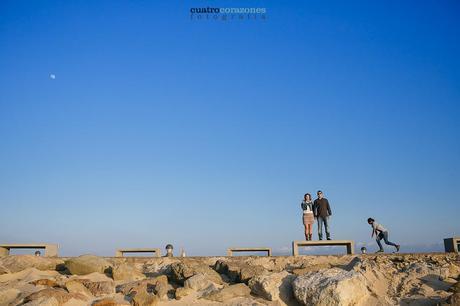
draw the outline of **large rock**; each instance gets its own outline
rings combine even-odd
[[[201,274],[197,274],[187,279],[184,284],[184,287],[192,289],[196,291],[204,290],[210,287],[211,286],[215,286],[215,283],[209,280],[209,278],[205,275]]]
[[[253,277],[249,282],[249,286],[253,294],[260,296],[270,301],[274,301],[279,300],[281,304],[293,304],[291,303],[294,299],[292,288],[292,283],[296,276],[289,273],[285,271],[277,273],[272,273],[260,275]]]
[[[32,301],[29,301],[26,303],[20,305],[27,306],[61,306],[65,304],[60,304],[58,300],[56,298],[52,297],[41,297]]]
[[[241,282],[248,283],[249,280],[255,276],[263,274],[267,271],[263,266],[257,265],[251,265],[243,261],[239,260],[227,260],[229,261],[222,260],[218,260],[215,264],[214,269],[220,273],[227,275],[231,282]]]
[[[242,283],[238,283],[240,284],[231,285],[220,290],[216,292],[213,292],[208,295],[204,296],[204,298],[210,300],[218,302],[223,302],[233,298],[242,297],[249,297],[251,292],[250,288],[246,285]]]
[[[456,306],[460,305],[460,282],[458,282],[449,289],[449,291],[453,293],[452,294],[449,298],[447,302],[450,303],[447,305],[456,305]]]
[[[161,275],[154,278],[141,280],[123,284],[116,287],[116,292],[120,293],[124,295],[128,295],[132,292],[137,290],[137,288],[141,288],[142,286],[146,286],[148,292],[153,293],[157,295],[162,298],[166,297],[170,286],[168,283],[168,279],[165,275]]]
[[[30,255],[12,255],[8,256],[0,257],[0,274],[11,273],[19,272],[28,268],[34,268],[38,270],[44,271],[51,270],[64,270],[64,261],[60,259],[56,258],[36,256]]]
[[[217,284],[223,284],[222,279],[220,275],[215,271],[207,265],[199,262],[200,261],[189,261],[185,262],[178,262],[171,264],[171,276],[172,280],[180,284],[184,284],[185,280],[195,275],[200,274],[204,275],[211,281]]]
[[[114,281],[133,281],[140,280],[146,278],[146,276],[142,273],[136,270],[134,266],[125,263],[118,266],[114,267],[112,272]]]
[[[95,301],[90,305],[93,306],[127,306],[132,305],[127,301],[123,300],[122,298],[116,297],[107,297]]]
[[[295,298],[301,303],[305,305],[325,306],[344,305],[367,305],[367,301],[369,294],[366,285],[366,281],[362,275],[352,270],[348,271],[337,268],[315,272],[311,272],[296,278],[292,284]]]
[[[142,285],[137,287],[129,294],[132,298],[132,302],[133,306],[153,306],[157,305],[160,301],[159,297],[152,293],[148,292],[147,286],[148,285],[144,284]]]
[[[106,260],[100,257],[92,255],[83,255],[78,257],[69,259],[65,261],[65,265],[71,274],[80,275],[84,275],[96,272],[108,274],[111,274],[112,270],[111,264]]]
[[[3,291],[0,291],[0,305],[9,305],[10,303],[12,304],[19,296],[21,292],[20,290],[14,288],[10,288]]]
[[[9,273],[9,270],[4,267],[5,266],[0,265],[0,275]]]
[[[31,281],[30,284],[32,284],[36,286],[55,287],[60,287],[60,286],[56,280],[52,279],[36,279],[38,280]]]
[[[35,281],[41,279],[54,279],[59,276],[60,276],[59,272],[55,271],[42,271],[38,270],[35,268],[28,268],[19,272],[0,275],[0,283],[5,282],[21,281],[26,282],[30,282]]]
[[[92,294],[87,287],[84,286],[83,283],[80,282],[76,280],[70,280],[65,283],[65,286],[68,292],[73,293],[80,293],[88,297],[88,298],[92,298],[93,296]]]
[[[61,305],[67,302],[71,299],[86,301],[89,299],[86,296],[78,293],[69,293],[63,289],[47,288],[36,292],[29,295],[24,299],[24,303],[42,301],[46,301],[54,299],[58,302],[58,305]]]
[[[79,299],[71,298],[61,306],[86,306],[88,305],[88,301],[79,300]]]
[[[194,290],[190,288],[180,287],[176,289],[175,293],[175,297],[178,301],[179,300],[192,293]]]
[[[115,293],[115,286],[113,282],[114,281],[99,281],[95,282],[83,279],[78,279],[75,281],[81,282],[89,291],[93,296],[100,297],[106,295]]]

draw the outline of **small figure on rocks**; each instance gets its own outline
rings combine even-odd
[[[41,252],[37,250],[34,254],[34,255],[38,257],[41,256]]]
[[[371,239],[375,233],[376,237],[376,241],[380,249],[375,253],[380,253],[384,252],[384,250],[382,246],[381,242],[382,238],[386,244],[389,245],[393,246],[396,248],[396,252],[399,252],[400,248],[400,245],[394,243],[389,241],[388,239],[389,233],[387,229],[380,224],[376,222],[373,218],[368,218],[368,224],[370,224],[372,228],[372,232]]]
[[[366,247],[361,247],[361,252],[362,254],[366,254],[367,252],[367,251]]]
[[[318,225],[318,232],[319,240],[322,240],[323,234],[323,224],[324,224],[326,235],[327,240],[331,240],[329,226],[329,218],[332,214],[330,206],[328,201],[323,195],[322,191],[318,189],[317,194],[318,198],[314,202],[313,208],[314,214],[317,219]]]
[[[301,207],[303,211],[303,223],[305,230],[305,239],[308,241],[312,240],[312,230],[315,219],[313,211],[313,204],[310,193],[306,193],[303,200],[301,204]]]
[[[167,244],[166,247],[166,253],[165,257],[174,257],[173,250],[173,246],[171,244]]]

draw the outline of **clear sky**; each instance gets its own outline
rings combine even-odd
[[[96,254],[111,255],[119,247],[162,247],[168,242],[192,255],[223,255],[228,246],[270,246],[277,253],[287,253],[292,240],[303,240],[300,204],[303,194],[321,189],[332,205],[331,231],[334,239],[350,239],[373,247],[367,217],[373,217],[390,229],[390,238],[403,245],[402,251],[441,250],[442,238],[460,235],[460,5],[458,1],[148,1],[11,1],[0,1],[0,242],[59,242],[62,255]],[[267,20],[190,20],[189,9],[203,7],[266,7]]]

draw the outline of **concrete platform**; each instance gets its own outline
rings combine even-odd
[[[460,237],[455,237],[451,238],[445,238],[444,240],[445,252],[455,252],[459,253],[460,251]]]
[[[320,240],[318,241],[293,241],[292,244],[292,252],[293,256],[298,256],[299,254],[298,250],[299,246],[346,246],[347,250],[347,254],[354,254],[354,241],[350,240]]]
[[[236,252],[267,252],[267,256],[271,256],[271,248],[263,247],[233,247],[227,249],[227,256],[233,256],[233,253]]]
[[[124,254],[127,253],[154,253],[156,257],[161,257],[161,252],[160,248],[133,248],[131,249],[120,249],[116,250],[115,258],[116,257],[124,257]]]
[[[57,244],[35,243],[33,244],[0,244],[0,256],[8,256],[10,253],[10,249],[44,249],[45,251],[44,257],[57,257],[58,255],[58,246]]]

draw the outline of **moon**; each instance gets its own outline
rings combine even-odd
[[[50,79],[54,79],[52,80],[56,79],[56,75],[55,74],[51,74],[49,75]]]

